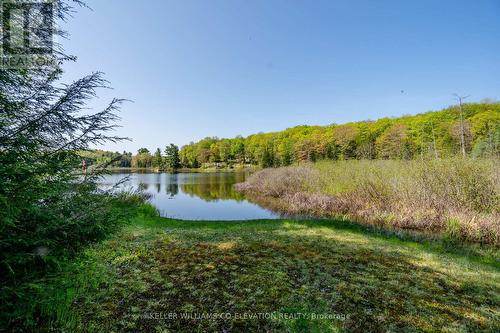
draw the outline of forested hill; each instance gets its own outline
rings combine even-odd
[[[463,104],[463,122],[461,122],[461,112],[457,105],[438,111],[396,118],[384,118],[374,121],[366,121],[354,122],[341,125],[317,126],[299,126],[278,132],[264,133],[230,139],[208,138],[182,147],[180,154],[181,165],[185,167],[198,167],[205,163],[243,163],[258,164],[264,167],[288,165],[298,161],[312,161],[320,159],[409,159],[419,157],[445,157],[462,153],[462,133],[466,154],[474,156],[498,156],[500,148],[500,103]]]
[[[456,106],[439,111],[396,118],[384,118],[374,121],[366,121],[354,122],[341,125],[317,126],[299,126],[278,132],[264,133],[230,139],[206,138],[198,142],[186,145],[179,151],[176,145],[169,144],[162,151],[159,147],[154,153],[143,147],[134,155],[128,152],[121,153],[96,150],[81,152],[88,165],[97,164],[109,164],[113,167],[153,168],[158,169],[195,168],[204,166],[237,164],[253,164],[265,167],[289,165],[296,162],[324,159],[401,159],[445,157],[462,154],[462,132],[466,155],[478,157],[500,156],[500,103],[484,103],[482,104],[464,104],[463,109],[463,124],[460,120],[460,109]]]

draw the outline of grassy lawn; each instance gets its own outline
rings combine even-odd
[[[56,313],[59,318],[50,325],[65,325],[68,331],[144,332],[226,332],[267,331],[271,332],[406,331],[494,331],[500,328],[500,268],[497,251],[477,247],[457,248],[452,244],[429,242],[417,242],[394,235],[386,235],[342,221],[294,221],[290,220],[239,222],[185,222],[153,217],[138,218],[117,236],[86,251],[79,260],[66,267],[64,276],[55,277],[50,288],[45,291],[50,302],[46,307],[48,315]],[[208,319],[199,319],[209,314],[213,316]],[[181,318],[189,314],[193,318]]]

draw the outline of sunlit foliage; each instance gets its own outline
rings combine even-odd
[[[384,118],[374,121],[353,122],[342,125],[316,126],[299,126],[279,132],[254,134],[245,138],[237,137],[232,139],[206,138],[196,143],[191,143],[181,148],[180,156],[183,167],[198,167],[206,163],[237,164],[251,164],[266,167],[286,166],[299,162],[326,159],[340,160],[345,159],[411,159],[419,157],[446,157],[453,156],[460,152],[460,140],[461,130],[459,112],[455,105],[444,110],[397,118]],[[500,156],[500,104],[496,103],[464,104],[464,133],[467,154],[475,156]]]

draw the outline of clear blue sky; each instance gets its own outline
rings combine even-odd
[[[71,80],[94,71],[103,71],[115,90],[102,92],[92,106],[100,107],[113,96],[134,100],[123,106],[121,128],[116,134],[130,136],[134,141],[103,147],[107,149],[136,151],[140,147],[154,149],[172,142],[181,145],[209,136],[229,137],[284,129],[302,124],[328,124],[418,113],[443,108],[453,103],[452,93],[469,94],[472,102],[486,97],[500,99],[500,0],[348,1],[260,0],[86,0],[92,10],[80,9],[66,25],[72,39],[63,42],[68,52],[78,56],[77,63],[68,65],[66,77]]]

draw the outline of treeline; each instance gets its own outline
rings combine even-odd
[[[132,166],[133,154],[129,152],[124,151],[123,153],[106,151],[102,150],[91,150],[78,153],[85,161],[87,166],[96,165],[108,165],[111,167],[124,168],[128,168]]]
[[[113,167],[151,168],[159,170],[174,170],[180,168],[196,168],[209,166],[258,165],[264,167],[287,166],[298,162],[328,159],[333,160],[360,159],[403,159],[448,157],[463,154],[476,157],[500,157],[500,103],[486,103],[464,104],[461,112],[459,106],[454,106],[438,111],[396,118],[384,118],[374,121],[366,121],[354,122],[341,125],[317,126],[299,126],[278,132],[254,134],[245,138],[240,136],[230,139],[220,139],[216,137],[209,137],[184,146],[180,149],[174,144],[168,145],[163,151],[159,148],[153,153],[146,148],[140,148],[135,156],[129,152],[120,153],[98,150],[87,151],[81,153],[88,165],[99,164],[107,164]]]
[[[454,106],[439,111],[396,118],[384,118],[374,121],[366,121],[354,122],[341,125],[317,126],[299,126],[279,132],[254,134],[244,138],[240,136],[232,139],[206,138],[196,143],[191,143],[183,147],[180,152],[180,162],[183,167],[197,168],[209,163],[236,164],[250,164],[264,167],[285,166],[298,162],[325,159],[339,160],[346,159],[403,159],[448,157],[463,153],[474,156],[500,156],[500,103],[464,104],[462,108]]]
[[[109,167],[124,168],[152,168],[160,170],[175,170],[181,167],[179,155],[179,147],[173,144],[169,144],[162,153],[159,147],[153,154],[146,148],[140,148],[136,155],[125,151],[123,153],[98,150],[89,150],[80,152],[79,155],[84,159],[87,166],[98,165],[108,165]]]

